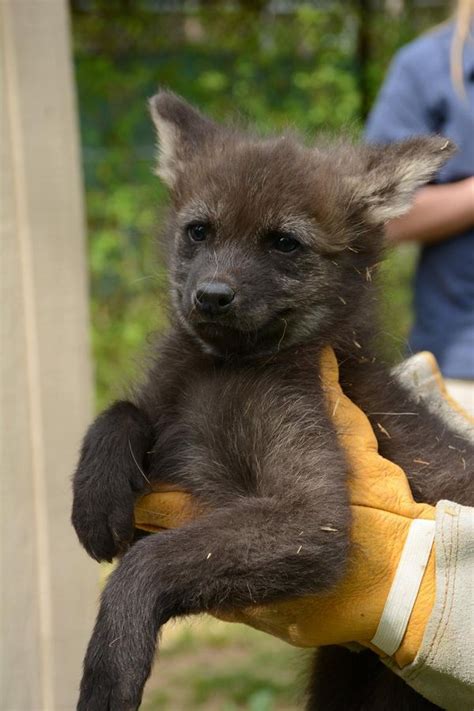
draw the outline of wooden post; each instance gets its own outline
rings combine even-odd
[[[71,495],[70,479],[80,440],[92,412],[92,382],[88,338],[87,286],[81,178],[67,7],[65,0],[0,0],[1,88],[0,92],[1,150],[2,155],[0,197],[1,206],[0,317],[1,350],[0,373],[1,457],[0,495],[1,507],[1,673],[0,708],[5,711],[51,711],[75,708],[83,654],[91,628],[97,594],[97,568],[80,548],[70,523]]]

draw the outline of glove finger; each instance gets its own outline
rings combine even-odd
[[[199,512],[197,505],[192,500],[192,496],[184,492],[174,491],[160,491],[140,497],[135,504],[135,526],[147,530],[152,530],[174,528],[180,526],[196,517]]]

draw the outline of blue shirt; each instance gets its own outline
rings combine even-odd
[[[416,135],[438,133],[450,138],[456,143],[459,152],[442,168],[435,182],[450,183],[474,175],[474,42],[467,41],[464,49],[463,64],[466,98],[460,96],[453,85],[450,73],[450,50],[454,26],[450,24],[426,34],[402,48],[395,57],[376,103],[369,118],[366,133],[367,140],[376,143],[388,143]],[[474,379],[474,226],[470,230],[421,249],[415,277],[415,321],[410,338],[410,346],[413,351],[428,350],[434,353],[444,375],[451,378]]]

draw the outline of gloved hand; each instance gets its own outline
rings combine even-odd
[[[396,465],[379,455],[376,437],[365,414],[345,396],[339,385],[337,362],[332,349],[328,348],[322,353],[321,374],[328,410],[336,427],[341,444],[345,450],[351,472],[349,483],[351,495],[352,521],[351,537],[353,543],[347,572],[339,584],[327,594],[285,600],[263,605],[254,605],[225,614],[215,613],[219,618],[244,623],[276,636],[296,646],[306,647],[357,642],[385,655],[370,642],[375,634],[396,572],[411,523],[415,519],[435,519],[434,507],[414,502],[405,473]],[[137,527],[152,532],[181,525],[199,514],[190,495],[160,486],[156,492],[142,497],[135,506],[135,522]],[[400,667],[410,663],[417,654],[434,601],[435,585],[434,551],[432,549],[403,641],[393,656]]]

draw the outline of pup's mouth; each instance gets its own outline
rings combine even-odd
[[[198,319],[188,322],[189,327],[203,343],[207,345],[212,352],[225,356],[233,354],[243,356],[269,354],[280,350],[290,333],[289,323],[286,317],[290,310],[286,310],[273,315],[262,324],[257,327],[245,324],[241,325],[226,319]]]

